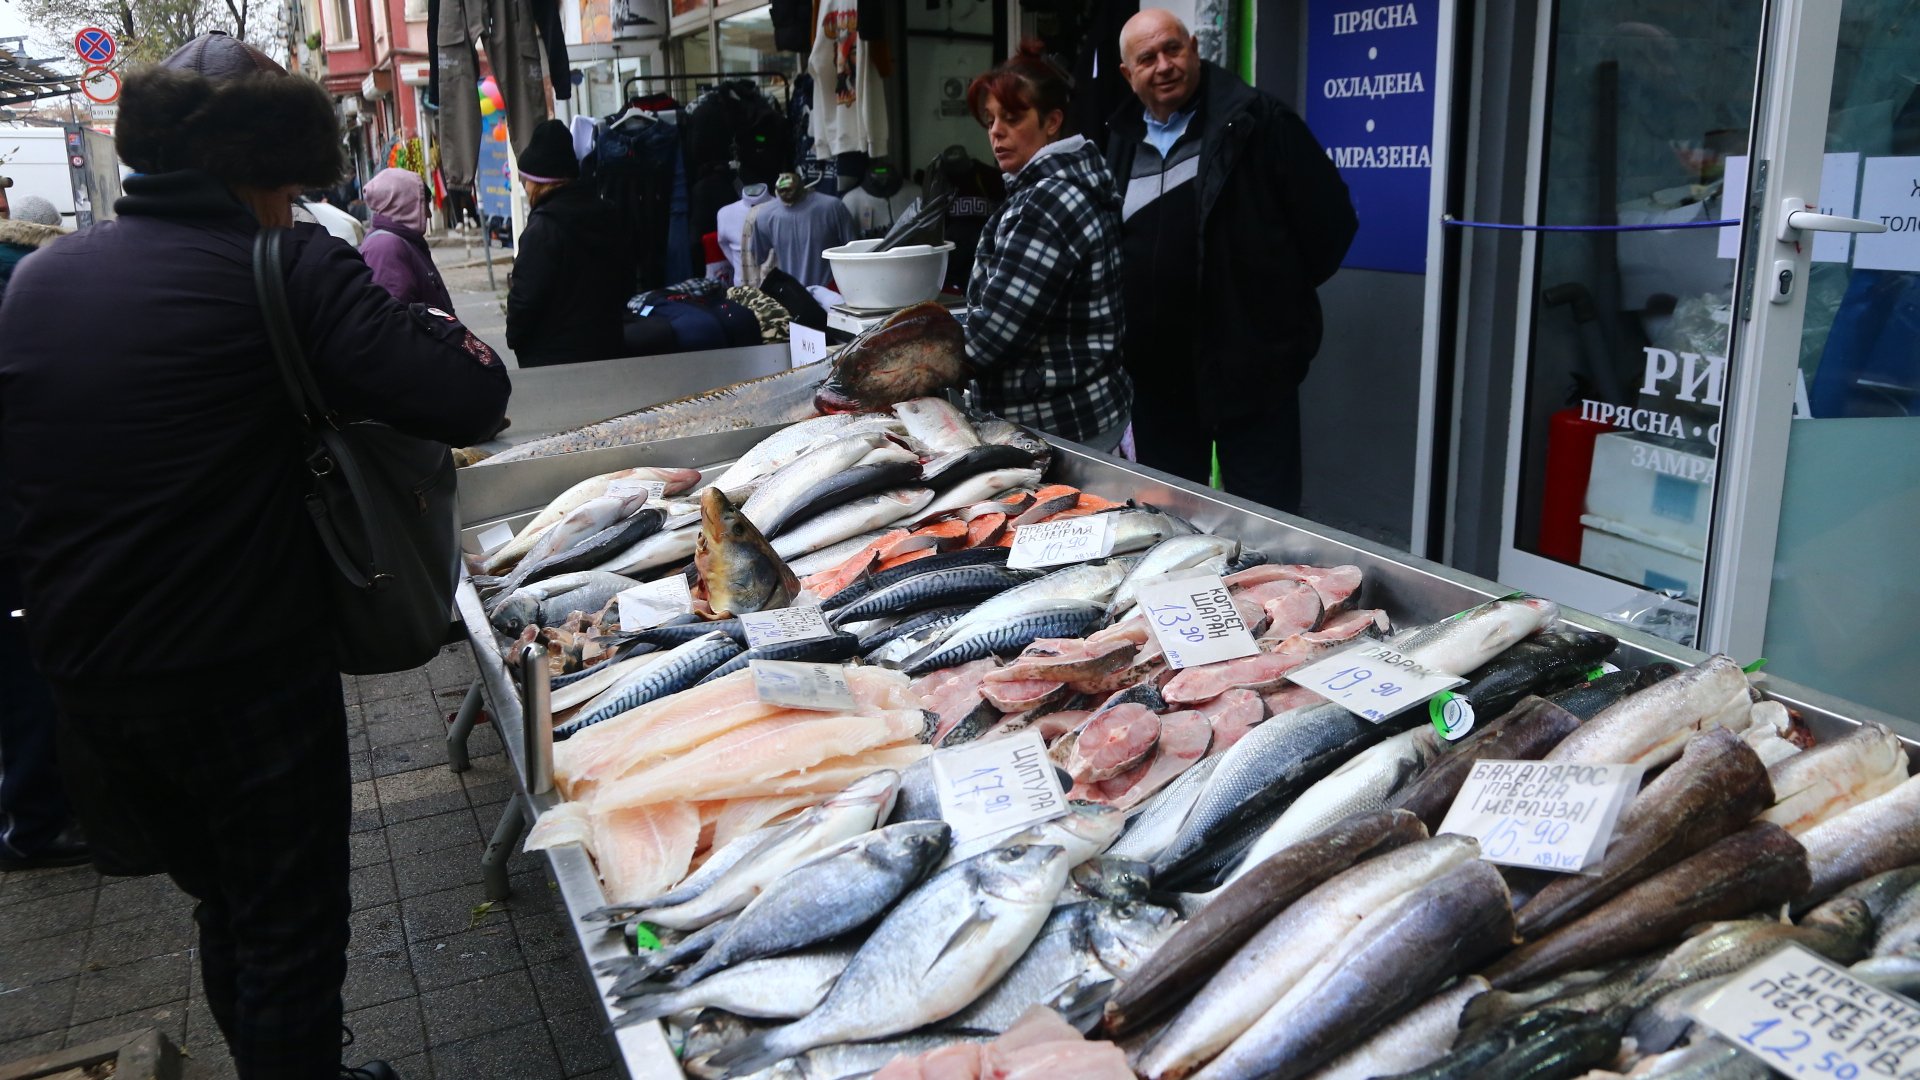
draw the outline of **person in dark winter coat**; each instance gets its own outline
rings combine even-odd
[[[1274,97],[1250,87],[1225,69],[1200,61],[1192,33],[1165,10],[1147,9],[1130,19],[1121,36],[1123,69],[1139,100],[1123,107],[1110,123],[1106,154],[1123,196],[1127,365],[1138,388],[1133,430],[1140,462],[1204,484],[1215,448],[1227,491],[1277,509],[1297,511],[1300,495],[1299,385],[1320,345],[1323,322],[1315,290],[1337,271],[1358,226],[1345,184],[1301,118]]]
[[[5,288],[19,262],[65,233],[59,225],[59,213],[46,199],[28,194],[16,200],[9,218],[0,219],[0,296],[4,296]]]
[[[1119,356],[1125,319],[1120,300],[1120,204],[1111,175],[1097,148],[1083,137],[1063,132],[1070,90],[1066,75],[1031,42],[994,71],[976,78],[968,89],[968,104],[987,131],[995,159],[1005,176],[1007,198],[983,228],[967,288],[966,355],[989,411],[1106,452],[1119,446],[1127,426],[1133,391]]]
[[[422,303],[452,314],[455,308],[434,263],[424,234],[429,219],[424,186],[418,175],[405,169],[388,168],[369,180],[363,191],[372,213],[370,228],[359,248],[376,281],[402,304]]]
[[[118,153],[132,168],[113,219],[64,238],[20,265],[0,309],[0,458],[6,495],[20,508],[20,554],[31,651],[59,706],[62,767],[99,866],[109,872],[165,873],[194,898],[205,999],[242,1077],[385,1080],[396,1075],[383,1062],[342,1070],[342,993],[348,944],[351,777],[341,680],[332,657],[325,575],[334,573],[309,516],[301,420],[275,366],[254,284],[253,245],[261,228],[292,226],[292,200],[302,188],[335,183],[344,170],[338,121],[325,90],[225,34],[204,34],[124,84],[117,136]],[[306,223],[287,234],[283,267],[294,328],[324,400],[342,417],[381,421],[416,436],[460,445],[489,438],[502,420],[510,387],[502,361],[454,319],[395,302],[349,245]]]
[[[550,119],[537,126],[519,163],[520,175],[533,209],[518,244],[507,303],[506,341],[522,367],[616,358],[623,354],[624,308],[634,289],[634,259],[624,240],[617,209],[577,182],[580,170],[565,123]]]

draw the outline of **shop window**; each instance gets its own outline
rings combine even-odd
[[[357,43],[357,23],[353,0],[327,0],[327,19],[328,43],[332,45],[350,45]]]
[[[669,44],[670,74],[691,73],[707,74],[714,71],[712,26],[704,26],[696,31],[673,38]],[[675,79],[671,84],[671,93],[681,101],[690,101],[712,79],[684,80]]]
[[[779,71],[791,74],[795,72],[797,61],[796,54],[779,51],[776,47],[770,7],[761,8],[717,22],[718,38],[719,71],[727,73],[753,71]]]

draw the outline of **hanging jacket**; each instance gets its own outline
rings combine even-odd
[[[532,211],[518,247],[507,303],[506,336],[522,367],[607,359],[623,354],[622,324],[626,301],[632,293],[633,261],[614,208],[577,181],[550,193]]]

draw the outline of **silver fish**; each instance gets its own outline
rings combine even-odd
[[[580,714],[554,730],[555,738],[564,738],[642,705],[695,685],[706,674],[742,651],[740,643],[724,633],[713,632],[687,642],[662,655],[657,662],[641,670],[632,678],[582,708]]]
[[[1068,867],[1076,866],[1104,852],[1120,834],[1125,822],[1123,813],[1105,805],[1086,803],[1070,803],[1068,813],[1058,818],[972,839],[953,848],[942,863],[943,869],[992,848],[1044,845],[1061,847],[1066,853]]]
[[[503,596],[512,594],[546,561],[624,521],[641,510],[649,497],[644,489],[631,495],[597,497],[582,504],[536,539],[515,567],[499,584],[498,593]]]
[[[939,494],[919,515],[917,519],[929,518],[937,514],[959,509],[1017,488],[1040,484],[1043,473],[1039,468],[1019,467],[992,470],[971,476]]]
[[[1892,868],[1920,862],[1920,776],[1913,776],[1892,790],[1850,808],[1810,828],[1798,837],[1806,850],[1813,881],[1810,893],[1796,901],[1796,907],[1816,903],[1854,882]]]
[[[713,486],[733,495],[746,485],[761,479],[831,438],[863,417],[854,413],[834,413],[799,421],[783,428],[757,443],[723,472],[712,478],[706,486]]]
[[[611,557],[597,567],[599,571],[631,575],[686,562],[693,557],[700,532],[697,514],[679,528],[654,533]]]
[[[934,492],[924,488],[903,488],[860,498],[810,518],[772,540],[774,551],[783,558],[791,558],[812,552],[857,535],[887,526],[919,514],[934,499]]]
[[[702,1008],[718,1008],[746,1018],[791,1020],[815,1009],[854,955],[850,948],[813,950],[748,961],[718,972],[692,986],[621,1000],[630,1007],[613,1021],[616,1027],[696,1011]]]
[[[517,590],[496,605],[488,617],[495,629],[510,637],[517,637],[528,625],[555,626],[574,611],[597,612],[621,592],[638,585],[638,581],[621,575],[598,571],[586,571],[555,576]]]
[[[943,871],[906,899],[874,930],[818,1009],[794,1023],[753,1036],[712,1056],[711,1063],[739,1076],[827,1043],[885,1038],[945,1019],[976,999],[1007,972],[1036,937],[1066,879],[1067,865],[1063,849],[1044,846],[997,848]]]
[[[1114,541],[1111,554],[1124,554],[1145,551],[1166,540],[1178,536],[1196,534],[1198,530],[1189,522],[1173,514],[1153,507],[1124,509],[1109,512]]]
[[[1111,856],[1152,861],[1174,841],[1185,818],[1223,755],[1216,754],[1203,759],[1185,771],[1166,788],[1150,798],[1137,809],[1125,833],[1109,852]]]
[[[1626,698],[1598,713],[1554,747],[1543,759],[1550,762],[1641,763],[1653,768],[1678,758],[1688,738],[1697,731],[1724,726],[1738,733],[1747,727],[1751,714],[1750,686],[1740,666],[1729,657],[1720,654]]]
[[[976,626],[998,623],[1027,610],[1037,601],[1077,600],[1093,604],[1104,603],[1137,563],[1138,556],[1121,556],[1062,568],[1000,594],[982,603],[949,628],[936,641],[947,641]]]
[[[876,528],[834,543],[815,551],[788,561],[789,568],[798,576],[802,578],[836,567],[887,532],[886,528]]]
[[[1239,542],[1230,538],[1205,534],[1172,536],[1148,549],[1127,579],[1116,589],[1109,607],[1109,615],[1121,613],[1133,606],[1140,585],[1195,566],[1203,561],[1219,556],[1230,558],[1239,552]]]
[[[798,499],[817,484],[853,466],[870,452],[886,442],[884,435],[871,434],[850,438],[838,435],[784,466],[767,478],[740,509],[761,532],[769,532],[785,521],[796,507]]]
[[[934,453],[960,452],[983,444],[973,426],[961,412],[944,398],[929,397],[900,402],[891,410],[905,425],[908,433]]]
[[[1056,907],[1035,940],[1005,976],[974,1003],[941,1024],[942,1030],[1001,1033],[1034,1005],[1047,1005],[1065,1013],[1084,1011],[1090,1003],[1082,991],[1125,976],[1172,932],[1178,918],[1172,910],[1147,904],[1084,902]]]
[[[1372,1077],[1385,1077],[1422,1067],[1446,1055],[1459,1031],[1461,1014],[1471,1000],[1488,991],[1491,985],[1478,976],[1467,976],[1431,998],[1313,1074],[1311,1080],[1367,1080]]]
[[[629,904],[616,905],[590,912],[582,917],[584,921],[595,921],[600,918],[627,920],[643,910],[680,904],[697,897],[735,865],[751,855],[783,831],[785,823],[764,827],[735,838],[717,851],[710,853],[699,869],[665,893]]]

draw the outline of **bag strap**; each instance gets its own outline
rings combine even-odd
[[[281,241],[286,230],[275,227],[263,227],[256,236],[253,249],[253,270],[254,282],[276,363],[296,411],[311,429],[323,424],[338,428],[314,379],[295,331],[286,295]]]

